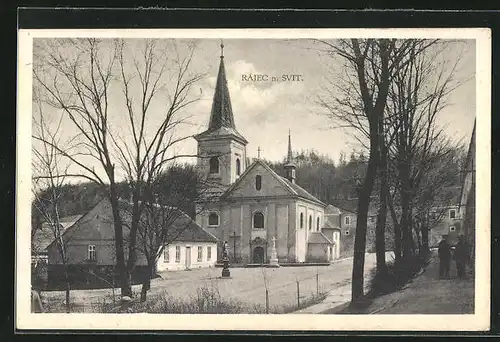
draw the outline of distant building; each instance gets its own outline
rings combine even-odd
[[[325,208],[328,206],[306,191],[296,183],[296,167],[292,155],[290,133],[287,162],[284,168],[284,176],[279,175],[264,162],[258,158],[250,164],[246,150],[247,141],[236,129],[225,72],[223,55],[221,55],[219,69],[208,129],[194,137],[198,144],[198,170],[212,185],[212,189],[208,195],[197,203],[199,213],[196,218],[197,223],[218,238],[217,258],[221,259],[223,242],[227,241],[229,255],[232,260],[246,264],[260,264],[269,262],[274,238],[279,262],[328,262],[334,259],[333,247],[334,243],[321,231],[325,226]]]
[[[110,203],[108,199],[103,199],[93,208],[82,216],[64,231],[62,238],[66,246],[66,252],[71,283],[92,287],[109,286],[114,283],[118,285],[119,279],[115,274],[116,258],[114,222]],[[170,229],[176,236],[175,241],[169,246],[156,263],[156,272],[177,269],[211,267],[216,262],[209,255],[209,250],[216,248],[217,239],[199,226],[184,213],[175,221]],[[48,279],[49,287],[56,287],[64,284],[64,270],[60,253],[54,240],[46,247],[48,262]],[[137,245],[137,261],[132,277],[133,281],[140,281],[147,270],[147,262],[138,240]],[[130,204],[125,201],[120,201],[121,208],[124,212],[122,216],[124,220],[123,230],[124,240],[127,241],[129,237],[129,230],[126,217],[130,217],[125,210]],[[127,243],[125,243],[125,258],[128,254]]]
[[[463,234],[462,219],[459,214],[459,208],[456,204],[444,207],[436,207],[431,209],[431,215],[439,216],[440,218],[437,223],[429,232],[429,247],[433,248],[437,247],[442,238],[446,237],[449,244],[453,245],[457,244],[459,235]]]
[[[476,180],[475,175],[475,147],[476,125],[475,122],[470,142],[467,156],[462,175],[462,183],[459,200],[458,208],[459,214],[463,220],[463,232],[470,244],[474,249],[475,245],[475,184]],[[473,252],[471,256],[475,256]]]
[[[352,198],[350,199],[339,199],[333,200],[331,205],[327,208],[328,220],[331,226],[335,226],[338,230],[340,234],[339,238],[340,242],[339,247],[339,253],[341,258],[353,256],[354,243],[357,221],[357,198]],[[371,204],[369,208],[367,226],[367,237],[366,252],[374,252],[375,232],[376,220],[377,216],[375,207]]]
[[[55,229],[45,222],[43,222],[37,227],[33,227],[34,231],[32,237],[31,247],[32,283],[44,287],[48,280],[48,253],[47,248],[55,238]],[[60,226],[59,231],[62,232],[76,222],[82,215],[75,215],[71,216],[63,217],[59,219]]]

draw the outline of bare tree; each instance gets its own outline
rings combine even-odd
[[[450,143],[445,136],[444,130],[438,123],[438,115],[446,105],[449,94],[460,85],[461,81],[456,79],[455,74],[460,57],[455,61],[450,62],[443,58],[447,51],[448,44],[440,41],[410,40],[411,44],[403,59],[399,72],[395,74],[391,83],[387,108],[389,125],[389,135],[394,136],[394,143],[389,145],[389,161],[394,164],[395,179],[401,210],[399,219],[393,215],[395,225],[401,233],[402,256],[396,253],[396,260],[400,261],[400,257],[409,258],[414,254],[416,244],[413,238],[414,201],[416,194],[421,187],[424,176],[432,168],[434,159],[442,157]],[[396,211],[391,209],[391,213],[395,215]],[[388,201],[393,205],[394,201]]]
[[[144,207],[139,226],[138,235],[138,249],[146,259],[147,265],[147,271],[144,278],[141,293],[141,301],[145,301],[147,292],[150,288],[150,281],[154,275],[157,262],[166,247],[173,243],[184,234],[190,235],[195,228],[193,218],[206,209],[200,205],[195,208],[194,204],[201,198],[205,199],[210,186],[206,179],[202,179],[192,166],[181,166],[173,165],[165,171],[160,173],[145,186],[145,192],[142,198]]]
[[[67,241],[62,238],[64,229],[61,223],[59,210],[64,182],[69,165],[63,161],[63,157],[54,146],[62,142],[61,137],[61,119],[55,122],[45,115],[43,105],[35,88],[33,99],[35,110],[38,114],[33,121],[34,130],[36,135],[41,137],[41,141],[33,144],[32,153],[33,153],[32,164],[33,175],[32,180],[33,206],[37,212],[36,217],[41,217],[51,231],[54,240],[55,248],[60,258],[63,268],[64,277],[65,281],[66,311],[70,313],[70,292],[71,288],[68,270]],[[32,227],[32,242],[36,233],[36,229],[42,229],[42,227]]]
[[[326,109],[329,116],[335,120],[341,123],[340,127],[346,127],[355,131],[355,136],[369,151],[369,156],[367,168],[364,179],[358,186],[358,201],[356,231],[354,247],[354,252],[352,282],[352,303],[356,302],[363,296],[364,268],[368,212],[370,201],[380,157],[380,121],[384,114],[392,74],[395,63],[391,59],[398,61],[399,57],[394,58],[393,53],[395,46],[395,41],[383,39],[352,39],[350,40],[342,40],[337,44],[322,42],[331,48],[331,53],[342,57],[345,62],[345,71],[343,80],[328,91],[326,95],[319,100],[320,104]]]
[[[131,295],[131,276],[136,260],[136,244],[138,225],[143,206],[140,201],[144,184],[169,161],[186,156],[173,153],[174,145],[191,137],[179,133],[179,126],[186,122],[185,109],[200,98],[192,93],[192,86],[204,76],[200,73],[192,72],[193,44],[180,47],[172,41],[142,40],[105,40],[89,38],[81,39],[38,41],[35,56],[34,80],[43,91],[43,101],[62,113],[63,120],[75,137],[74,143],[69,146],[49,143],[64,157],[71,162],[74,172],[68,172],[67,176],[82,177],[101,185],[106,190],[113,212],[117,268],[121,278],[122,295]],[[124,175],[132,186],[132,215],[128,248],[128,256],[126,264],[122,220],[120,215],[117,186],[118,179]],[[34,136],[37,141],[48,142],[43,136]],[[153,102],[160,108],[154,111]]]

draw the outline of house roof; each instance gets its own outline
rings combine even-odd
[[[35,251],[39,253],[45,250],[54,240],[54,232],[50,226],[47,222],[43,222],[41,228],[36,231],[33,238]],[[61,227],[61,231],[64,231],[71,226],[84,215],[73,215],[71,216],[63,217],[59,219]]]
[[[356,214],[357,212],[358,199],[333,199],[335,200],[331,200],[331,205],[341,210],[347,211]],[[370,203],[368,214],[370,216],[376,215],[376,210],[375,205],[372,204],[374,203]]]
[[[328,239],[323,233],[319,232],[312,232],[309,237],[308,243],[317,244],[328,244],[333,245],[333,242]]]
[[[210,242],[215,243],[219,240],[216,237],[201,227],[187,215],[185,214],[177,218],[170,228],[169,231],[169,236],[176,242]]]
[[[333,222],[332,222],[328,219],[327,219],[323,226],[323,229],[335,229],[339,230],[341,229],[339,225]]]
[[[231,193],[234,189],[238,188],[238,186],[252,169],[258,165],[263,166],[266,170],[271,175],[288,189],[290,195],[300,197],[316,203],[322,206],[326,206],[326,204],[322,202],[318,199],[309,193],[304,189],[298,185],[279,175],[266,164],[266,163],[259,159],[255,159],[254,161],[243,173],[226,191],[221,197],[221,199],[227,198]]]
[[[171,242],[218,242],[217,238],[194,222],[187,214],[176,208],[169,208],[178,212],[178,215],[172,214],[173,221],[170,226],[167,235],[167,239],[172,239]],[[120,199],[119,202],[120,211],[122,215],[122,220],[127,223],[131,218],[131,205],[127,200]],[[123,224],[123,231],[124,239],[128,237],[130,230],[127,224]],[[63,236],[72,230],[76,225],[74,224],[64,231]],[[101,205],[106,201],[109,206],[109,200],[103,198],[95,207]],[[86,216],[84,215],[80,215],[80,219]],[[53,238],[52,240],[49,244],[53,243]]]
[[[325,215],[339,215],[340,213],[340,209],[330,204],[325,208]]]
[[[236,130],[234,118],[226,76],[224,62],[224,57],[221,50],[220,62],[218,74],[212,105],[209,124],[207,130],[195,136],[196,139],[226,136],[232,136],[238,139],[245,144],[247,143],[246,139]],[[220,48],[224,48],[222,44]]]

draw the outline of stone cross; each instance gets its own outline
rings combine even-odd
[[[259,145],[257,152],[258,150],[258,159],[260,159],[260,155],[261,149]]]

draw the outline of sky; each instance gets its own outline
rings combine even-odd
[[[270,160],[282,160],[286,155],[289,129],[292,137],[293,150],[315,150],[338,161],[340,153],[360,148],[352,137],[353,132],[338,128],[332,128],[336,125],[325,116],[325,112],[317,103],[318,96],[322,95],[328,80],[335,80],[342,67],[338,58],[333,58],[320,51],[318,44],[307,40],[242,39],[224,39],[224,59],[233,112],[237,130],[248,140],[247,155],[252,158],[257,156],[257,148],[261,148],[261,157]],[[451,46],[444,56],[451,61],[456,60],[461,53],[460,63],[457,68],[457,78],[469,79],[449,96],[449,105],[439,115],[439,121],[446,129],[447,134],[454,139],[467,143],[471,133],[475,116],[475,41],[463,41]],[[182,127],[178,134],[182,135],[199,133],[207,128],[221,53],[220,40],[204,39],[196,41],[196,48],[192,63],[191,72],[203,72],[207,75],[193,87],[193,93],[199,94],[200,99],[185,109],[184,115],[189,118],[189,124]],[[125,134],[128,130],[124,117],[125,109],[121,90],[115,90],[111,95],[114,129]],[[151,132],[165,113],[165,95],[160,97],[151,104],[151,117],[147,125]],[[196,140],[189,139],[176,146],[175,153],[196,154]],[[270,81],[273,76],[281,79],[282,75],[300,75],[301,81]],[[268,81],[249,81],[250,75],[267,75]],[[73,131],[70,122],[63,121],[63,131],[70,136]],[[180,41],[179,46],[183,45],[187,41]],[[141,41],[135,41],[140,47]]]

